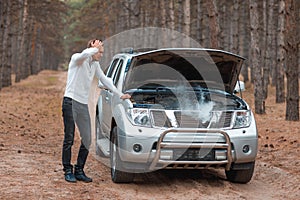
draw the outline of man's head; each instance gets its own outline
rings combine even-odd
[[[89,41],[87,45],[88,48],[95,47],[93,48],[97,48],[100,50],[97,53],[92,56],[93,58],[93,60],[95,60],[99,61],[102,56],[103,56],[104,48],[102,43],[101,40],[95,39],[93,39]]]
[[[93,60],[95,60],[99,61],[102,56],[103,56],[104,48],[105,47],[101,46],[97,48],[99,49],[97,53],[92,56]]]

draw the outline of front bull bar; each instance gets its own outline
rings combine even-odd
[[[156,149],[156,153],[150,166],[150,170],[155,170],[158,163],[159,164],[171,164],[200,165],[208,165],[206,166],[215,165],[219,165],[226,164],[225,168],[226,170],[230,170],[231,165],[232,161],[232,157],[231,142],[229,137],[227,133],[224,131],[217,129],[169,129],[161,133],[157,143]],[[227,150],[226,155],[226,160],[218,161],[186,161],[168,160],[164,160],[160,158],[162,148],[163,149],[172,149],[175,148],[183,148],[181,149],[188,148],[212,148],[225,149]],[[223,135],[225,139],[225,143],[181,143],[163,142],[163,141],[165,137],[168,133],[180,133],[184,134],[191,133],[218,133]]]

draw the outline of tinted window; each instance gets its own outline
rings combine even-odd
[[[109,70],[107,74],[107,77],[111,77],[113,73],[114,72],[116,67],[119,60],[118,58],[116,59],[112,62],[110,69],[109,67]]]
[[[118,81],[120,76],[121,70],[123,64],[123,60],[120,60],[120,61],[117,68],[115,75],[113,79],[114,85],[115,83],[115,86]]]

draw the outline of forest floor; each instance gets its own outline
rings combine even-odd
[[[300,199],[300,122],[285,122],[285,104],[275,104],[274,93],[274,88],[269,88],[269,96],[266,102],[266,115],[255,115],[259,134],[259,150],[253,179],[247,184],[236,184],[226,181],[224,170],[195,170],[169,171],[163,170],[145,174],[139,174],[132,184],[116,184],[111,181],[109,167],[98,160],[93,146],[87,162],[85,173],[93,178],[93,183],[69,183],[64,180],[61,162],[61,152],[63,136],[63,126],[61,114],[61,105],[66,79],[66,72],[60,71],[43,71],[37,75],[34,75],[10,87],[4,88],[0,91],[0,193],[0,199],[144,199],[265,199]],[[247,87],[243,95],[250,106],[254,109],[253,91],[252,87]],[[74,163],[79,144],[79,137],[76,136],[73,152]],[[93,108],[96,100],[91,100]]]

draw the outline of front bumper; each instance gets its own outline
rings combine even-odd
[[[119,138],[120,156],[126,168],[133,168],[140,169],[145,167],[150,171],[163,168],[171,168],[176,169],[180,168],[189,169],[214,168],[218,168],[220,167],[229,170],[232,163],[245,163],[254,161],[257,153],[257,134],[244,134],[245,130],[243,131],[239,129],[232,130],[210,129],[181,129],[183,128],[174,129],[156,130],[156,133],[153,133],[153,129],[149,128],[139,128],[139,132],[146,133],[152,132],[151,136],[143,134],[131,136],[120,130]],[[138,144],[141,148],[139,152],[134,151],[133,146]],[[181,158],[175,155],[178,150],[183,152]],[[249,151],[245,152],[245,145],[248,145]]]

